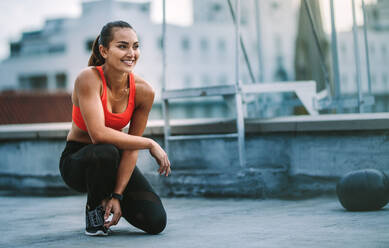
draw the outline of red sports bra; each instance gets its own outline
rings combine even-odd
[[[129,87],[130,91],[129,96],[128,103],[127,107],[125,111],[121,113],[112,113],[108,111],[107,106],[107,86],[102,67],[97,65],[96,68],[99,72],[103,82],[103,93],[101,97],[104,112],[105,120],[105,126],[118,130],[122,130],[129,122],[132,116],[134,110],[135,104],[135,83],[134,76],[131,72],[129,75]],[[81,114],[80,108],[73,104],[72,119],[75,124],[81,129],[87,132],[87,128],[85,123]]]

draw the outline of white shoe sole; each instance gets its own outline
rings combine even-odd
[[[89,236],[108,236],[108,232],[104,232],[100,230],[96,231],[98,232],[92,233],[91,233],[87,231],[85,231],[85,234]]]

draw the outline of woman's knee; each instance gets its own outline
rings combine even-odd
[[[163,212],[162,210],[159,214],[155,214],[148,219],[148,223],[147,227],[146,232],[150,234],[158,234],[162,232],[165,229],[167,222],[166,214],[164,210],[162,208]]]

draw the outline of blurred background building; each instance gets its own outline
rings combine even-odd
[[[152,84],[157,91],[156,104],[151,118],[161,118],[159,108],[162,74],[162,60],[161,25],[151,21],[151,1],[141,2],[127,2],[111,0],[82,1],[82,12],[79,18],[63,18],[47,20],[41,30],[24,32],[20,39],[10,43],[10,56],[1,62],[0,72],[3,76],[0,82],[0,90],[28,90],[53,92],[61,89],[71,93],[76,76],[86,65],[91,52],[92,43],[104,24],[109,21],[120,19],[127,21],[136,29],[141,43],[141,58],[135,71]],[[168,88],[180,88],[210,85],[233,84],[234,76],[234,27],[227,1],[221,0],[206,1],[197,0],[192,2],[193,10],[193,22],[190,28],[171,24],[167,27]],[[293,65],[297,9],[292,1],[267,0],[260,3],[259,13],[255,13],[255,1],[241,1],[241,19],[242,31],[250,61],[256,72],[256,79],[286,81],[294,78]],[[231,115],[222,99],[212,98],[205,101],[180,101],[173,105],[173,115],[178,118],[204,117],[223,117]],[[256,17],[260,17],[262,58],[267,64],[259,69],[257,36],[255,31]],[[249,82],[249,74],[245,67],[242,67],[242,82]],[[264,98],[261,102],[267,103],[278,98]]]
[[[141,57],[137,65],[135,72],[151,83],[157,92],[156,103],[151,114],[152,119],[161,119],[160,98],[162,75],[162,33],[160,24],[153,21],[151,17],[152,1],[95,0],[97,1],[83,1],[81,15],[76,18],[60,18],[48,19],[40,30],[23,32],[20,39],[9,42],[10,55],[0,63],[0,89],[3,95],[13,91],[45,91],[49,92],[64,91],[70,94],[76,77],[82,68],[86,67],[93,42],[104,24],[109,21],[121,19],[129,22],[136,29],[141,45]],[[242,55],[240,59],[241,78],[243,83],[276,82],[314,79],[318,82],[318,90],[324,89],[323,76],[320,71],[317,52],[304,8],[299,1],[267,0],[243,0],[241,4],[241,28],[242,36],[254,76],[254,82],[250,76],[247,64]],[[192,0],[192,13],[187,13],[193,17],[191,26],[182,26],[171,24],[167,25],[167,88],[183,88],[230,84],[234,83],[234,68],[235,50],[234,26],[227,0]],[[389,107],[389,76],[385,66],[389,59],[387,39],[389,35],[389,2],[382,0],[367,5],[370,59],[372,66],[372,92],[376,97],[376,104],[370,111],[387,111]],[[263,94],[246,100],[248,117],[269,117],[295,114],[295,106],[300,104],[294,94]],[[214,97],[209,99],[176,101],[171,108],[173,118],[222,117],[234,116],[222,98]],[[356,87],[352,31],[340,31],[338,35],[339,39],[340,88],[343,95],[356,95]],[[319,1],[310,1],[326,58],[326,64],[330,73],[329,35],[324,32]],[[367,90],[367,73],[363,70],[363,90]],[[349,108],[345,112],[354,112],[356,108]],[[362,45],[360,54],[364,55]],[[359,32],[361,41],[363,33]],[[21,97],[19,93],[14,96]]]
[[[375,104],[371,106],[370,111],[375,112],[385,112],[389,111],[389,73],[388,69],[389,57],[389,1],[383,0],[378,0],[377,2],[366,6],[367,20],[366,24],[368,29],[369,56],[371,67],[371,91],[375,98]],[[342,31],[338,33],[339,41],[339,54],[340,86],[341,94],[348,96],[357,94],[356,73],[354,60],[356,59],[353,46],[353,35],[352,31]],[[363,43],[359,45],[362,65],[361,75],[363,84],[362,85],[363,92],[368,93],[368,79],[366,67],[366,55],[364,49]],[[360,27],[358,30],[358,40],[363,41],[363,31]],[[344,112],[354,112],[356,109],[350,108]]]

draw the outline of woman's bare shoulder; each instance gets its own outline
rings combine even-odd
[[[136,91],[142,94],[143,95],[150,95],[154,96],[155,93],[153,88],[148,82],[138,75],[134,74],[134,76],[136,87]]]
[[[78,89],[99,89],[100,87],[99,83],[95,83],[100,81],[98,72],[96,68],[92,66],[91,66],[83,69],[78,75],[75,82],[75,88]]]
[[[155,92],[152,86],[145,80],[141,77],[137,75],[134,74],[135,83],[136,87],[136,93],[135,97],[137,106],[150,106],[152,105],[154,100]]]

